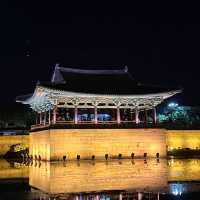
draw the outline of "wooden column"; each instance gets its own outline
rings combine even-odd
[[[74,111],[74,123],[77,124],[78,124],[78,110],[77,106],[75,106]]]
[[[156,108],[154,106],[153,111],[153,121],[155,125],[157,121],[157,119]]]
[[[100,199],[99,195],[95,195],[96,199],[95,197],[95,200],[100,200]]]
[[[96,125],[98,122],[98,117],[97,106],[95,106],[94,111],[94,121]]]
[[[48,116],[49,126],[51,123],[51,110],[49,110],[49,118]]]
[[[119,200],[122,200],[123,198],[123,196],[121,192],[119,195]]]
[[[139,111],[137,107],[135,110],[135,121],[137,125],[139,122]]]
[[[121,122],[120,112],[120,108],[118,106],[117,109],[117,123],[120,124]]]
[[[42,112],[40,112],[40,117],[39,124],[42,124]]]
[[[138,200],[142,200],[143,194],[139,192],[138,193]]]
[[[160,200],[160,193],[158,191],[157,196],[157,200]]]
[[[56,124],[56,112],[57,108],[56,106],[53,110],[53,124]]]
[[[46,123],[46,110],[44,113],[43,125],[47,124]]]
[[[75,200],[79,200],[79,196],[77,194],[75,197]]]

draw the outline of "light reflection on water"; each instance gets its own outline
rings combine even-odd
[[[72,199],[77,200],[92,199],[96,200],[123,199],[164,199],[167,194],[179,197],[185,194],[200,191],[200,160],[196,159],[178,159],[168,160],[162,159],[158,160],[154,159],[146,160],[124,160],[102,161],[82,161],[78,162],[74,161],[49,163],[50,162],[14,163],[10,163],[5,160],[0,160],[0,187],[7,184],[11,189],[11,184],[26,184],[28,192],[21,191],[24,199],[46,199],[50,197],[57,199]],[[0,190],[0,194],[5,192]],[[26,198],[23,196],[26,194]]]

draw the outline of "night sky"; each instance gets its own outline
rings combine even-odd
[[[11,3],[1,3],[0,8],[0,79],[1,103],[14,102],[16,96],[33,92],[37,80],[49,80],[55,64],[57,62],[64,66],[79,67],[90,66],[94,67],[107,66],[123,66],[127,65],[134,78],[141,82],[166,86],[182,87],[184,89],[183,94],[173,98],[181,104],[188,105],[200,105],[200,69],[200,21],[198,7],[194,5],[162,5],[158,8],[153,5],[126,5],[126,7],[114,4],[110,5],[94,5],[77,4],[71,5],[62,3],[58,4],[44,3],[34,4],[29,1],[14,1]]]

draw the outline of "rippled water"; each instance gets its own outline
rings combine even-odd
[[[0,160],[0,199],[63,199],[86,200],[94,199],[95,200],[101,200],[120,199],[118,200],[133,199],[141,200],[148,199],[200,199],[200,160],[196,159],[175,159],[167,160],[163,159],[157,160],[153,159],[149,160],[141,160],[124,160],[102,161],[82,161],[78,162],[74,161],[49,163],[50,162],[39,162],[25,163],[9,162],[5,160]]]

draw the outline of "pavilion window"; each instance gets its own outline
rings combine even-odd
[[[109,109],[111,108],[103,109],[99,108],[98,111],[98,121],[102,122],[117,121],[117,113],[116,109]]]
[[[63,116],[65,116],[64,109],[62,108],[58,108],[57,111],[57,121],[65,121],[65,117]]]
[[[139,115],[140,122],[146,123],[147,121],[147,112],[144,108],[144,110],[140,110]]]
[[[57,114],[58,112],[57,120],[60,121],[73,121],[73,109],[71,108],[58,108]]]
[[[94,113],[94,109],[90,108],[79,108],[78,111],[78,122],[90,122],[95,120]]]
[[[133,113],[131,109],[120,109],[120,115],[121,121],[125,121],[123,122],[129,121],[133,121],[134,120],[133,115]]]
[[[73,121],[73,115],[74,109],[72,108],[66,108],[65,119],[67,121]]]

